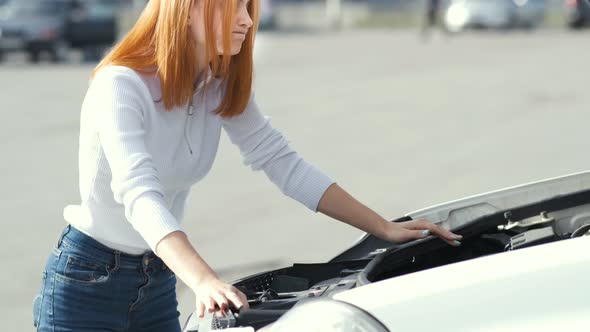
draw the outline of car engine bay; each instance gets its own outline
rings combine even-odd
[[[212,317],[210,327],[200,327],[198,331],[216,330],[230,327],[249,326],[257,329],[272,323],[297,304],[316,299],[330,297],[337,293],[372,283],[454,263],[556,241],[566,240],[571,238],[590,235],[590,190],[571,194],[559,196],[540,202],[512,209],[508,211],[501,211],[471,220],[453,231],[463,236],[462,245],[454,248],[437,237],[431,237],[403,244],[392,244],[381,240],[371,235],[367,235],[351,248],[327,263],[307,264],[295,264],[290,267],[261,273],[237,281],[233,284],[247,295],[251,310],[240,312],[232,311],[225,317]],[[411,220],[409,216],[392,222]]]

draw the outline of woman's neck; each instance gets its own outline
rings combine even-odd
[[[206,74],[208,67],[209,69],[209,61],[201,61],[203,60],[200,60],[205,58],[205,54],[198,54],[197,59],[196,58],[197,63],[196,74],[194,79],[195,87],[199,81],[203,79],[203,76],[205,72]],[[203,50],[205,48],[199,48],[199,50]]]

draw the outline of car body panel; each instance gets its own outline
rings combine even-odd
[[[590,323],[590,302],[587,297],[590,292],[590,237],[587,236],[519,250],[493,255],[410,274],[335,294],[334,299],[352,304],[368,312],[392,330],[397,332],[422,330],[427,331],[445,330],[462,331],[547,331],[557,328],[569,331],[580,331]]]
[[[547,5],[547,0],[512,0],[516,4],[515,9],[515,25],[525,27],[534,27],[540,24],[544,19],[546,11]]]

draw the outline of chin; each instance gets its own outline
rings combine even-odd
[[[239,54],[241,50],[241,44],[240,46],[232,47],[231,52],[230,50],[230,55],[233,56]],[[220,50],[218,50],[218,55],[223,55],[223,52]]]
[[[241,50],[243,44],[242,42],[238,42],[233,45],[232,44],[231,51],[232,49],[232,54],[238,54]]]

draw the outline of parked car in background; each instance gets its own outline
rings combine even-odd
[[[272,0],[260,0],[259,26],[259,30],[268,30],[276,28],[276,22],[275,13],[272,6]]]
[[[509,0],[456,0],[451,2],[445,13],[444,20],[446,28],[452,32],[457,32],[472,28],[491,28],[498,29],[510,27],[513,17],[513,8]]]
[[[522,28],[535,28],[544,21],[545,15],[547,7],[547,0],[511,0],[514,5],[514,15],[512,25],[513,27]]]
[[[127,3],[121,0],[73,0],[73,8],[70,14],[66,27],[66,37],[71,47],[82,50],[84,59],[92,61],[97,60],[102,56],[104,49],[110,46],[117,40],[118,35],[117,12]]]
[[[590,2],[587,0],[565,0],[565,4],[568,11],[568,18],[567,25],[571,28],[575,29],[590,26]]]
[[[68,44],[65,35],[67,17],[69,10],[69,1],[65,0],[12,0],[5,3],[0,20],[0,59],[5,53],[26,51],[31,62],[37,62],[42,52],[47,52],[53,62],[63,60],[67,52]]]
[[[3,54],[14,52],[23,52],[28,53],[30,61],[37,62],[43,53],[48,53],[51,61],[56,62],[64,60],[67,56],[68,50],[72,48],[82,51],[85,59],[95,60],[101,56],[104,49],[112,45],[118,38],[117,16],[120,10],[132,4],[130,0],[0,0],[0,60]]]
[[[444,17],[444,24],[448,31],[455,32],[459,32],[470,28],[491,29],[533,28],[539,25],[544,19],[547,4],[545,0],[452,0],[446,10]]]
[[[121,0],[78,0],[74,2],[74,8],[71,13],[67,27],[67,39],[73,47],[81,47],[90,46],[98,44],[111,44],[115,42],[117,38],[117,13],[121,6]]]

